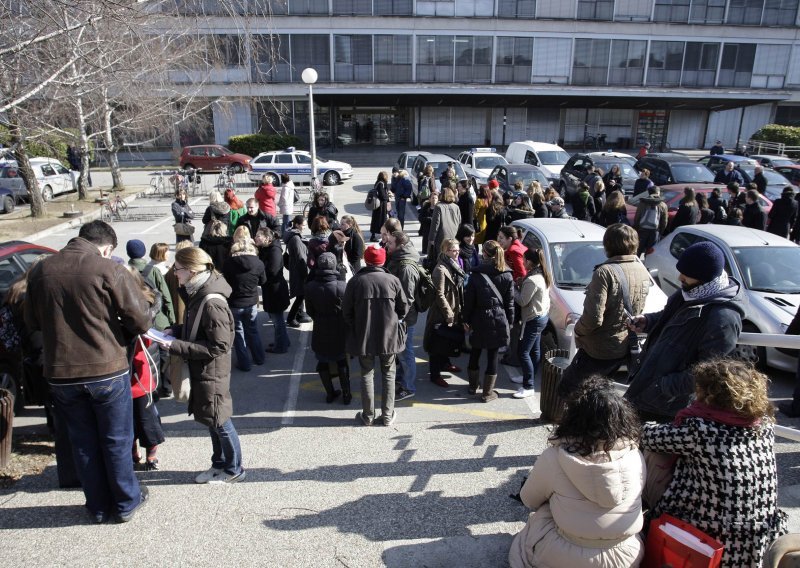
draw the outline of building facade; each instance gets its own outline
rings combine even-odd
[[[205,0],[178,0],[180,10],[188,17],[203,15],[202,31],[221,56],[203,88],[205,97],[225,101],[212,105],[213,131],[185,133],[180,142],[226,142],[231,135],[258,132],[287,132],[308,138],[308,89],[299,76],[305,67],[315,68],[319,78],[314,87],[315,118],[318,146],[395,145],[402,147],[506,145],[515,140],[534,139],[576,148],[592,136],[604,136],[603,147],[628,149],[650,140],[656,147],[690,148],[707,147],[720,138],[729,148],[800,101],[800,18],[797,0],[239,0],[234,4]]]

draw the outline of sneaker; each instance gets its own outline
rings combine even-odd
[[[523,379],[522,375],[517,375],[515,376],[511,376],[510,379],[511,382],[517,384],[521,384],[523,383]]]
[[[147,459],[145,465],[145,471],[155,471],[159,470],[159,461],[156,457],[152,459]]]
[[[449,387],[450,386],[443,378],[439,377],[435,378],[430,379],[432,383],[440,387],[445,388]]]
[[[291,320],[287,322],[287,326],[289,327],[296,328],[300,328],[301,326],[301,324],[296,320]]]
[[[195,479],[195,483],[200,484],[204,484],[208,483],[216,476],[224,471],[213,467],[208,470],[197,475]]]
[[[404,389],[402,389],[396,394],[395,399],[396,401],[400,401],[404,400],[409,399],[415,396],[415,393]]]
[[[397,415],[397,411],[393,411],[391,416],[388,417],[384,415],[381,416],[381,420],[383,421],[384,426],[391,426],[395,420]]]
[[[222,471],[211,479],[208,483],[215,484],[229,484],[236,483],[245,479],[246,477],[246,472],[243,468],[238,474],[230,474],[226,472]]]
[[[512,396],[517,399],[521,399],[531,397],[535,395],[535,389],[527,389],[520,387]]]
[[[118,523],[126,523],[132,520],[137,512],[144,506],[148,499],[149,495],[149,490],[147,486],[140,486],[141,491],[140,502],[134,509],[127,513],[123,514],[118,514],[116,519]]]
[[[359,421],[362,425],[366,426],[370,426],[373,424],[373,420],[371,419],[366,418],[360,410],[356,415],[356,420]]]
[[[108,512],[101,512],[93,513],[87,510],[87,514],[90,522],[93,524],[102,524],[106,523],[109,518]]]

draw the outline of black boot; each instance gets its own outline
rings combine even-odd
[[[352,399],[350,380],[349,368],[347,360],[346,359],[338,361],[337,364],[343,399],[343,404],[349,405]]]
[[[321,380],[326,392],[326,402],[330,404],[342,393],[338,390],[334,390],[328,363],[323,363],[319,362],[317,366],[317,371],[320,376]]]

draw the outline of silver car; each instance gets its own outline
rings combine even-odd
[[[709,224],[680,227],[656,245],[653,253],[647,256],[645,263],[663,291],[669,295],[679,289],[678,272],[675,265],[683,250],[694,243],[708,241],[715,243],[725,253],[725,271],[742,285],[747,303],[743,331],[772,334],[783,334],[796,313],[800,302],[800,247],[786,239],[766,232],[741,227]],[[798,362],[789,349],[742,346],[737,347],[737,355],[750,359],[763,368],[767,366],[785,371],[795,372]]]
[[[587,287],[592,277],[595,267],[607,260],[602,241],[605,228],[590,222],[574,220],[534,218],[519,220],[512,223],[522,234],[521,239],[526,248],[541,248],[544,252],[547,264],[553,279],[553,285],[550,290],[551,307],[549,313],[550,320],[542,336],[542,352],[557,348],[568,348],[572,339],[572,327],[582,314]],[[644,313],[660,312],[666,303],[667,297],[651,278],[650,290],[647,297]]]
[[[29,161],[44,200],[49,202],[55,196],[65,192],[76,190],[74,177],[67,168],[57,160],[52,158],[31,158]],[[24,182],[20,176],[15,161],[14,165],[7,165],[0,167],[0,187],[11,191],[17,202],[28,199],[28,194]]]

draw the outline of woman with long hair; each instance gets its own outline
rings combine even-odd
[[[262,286],[263,309],[269,316],[273,324],[274,332],[274,342],[265,350],[269,353],[286,353],[290,347],[290,343],[284,311],[289,307],[290,300],[289,293],[289,286],[284,276],[283,253],[279,236],[267,227],[257,230],[255,242],[260,260],[263,264],[266,278]]]
[[[550,446],[539,456],[520,492],[521,502],[535,511],[530,514],[524,528],[514,538],[508,555],[511,568],[529,568],[543,566],[568,566],[572,568],[588,568],[597,566],[638,567],[644,557],[644,545],[638,534],[643,526],[641,498],[645,472],[644,460],[638,448],[640,424],[635,410],[606,378],[595,375],[586,379],[568,401],[562,418],[549,439]]]
[[[475,238],[476,232],[474,228],[471,224],[462,224],[457,231],[455,238],[459,245],[459,259],[462,270],[468,274],[473,268],[478,266],[480,262],[480,256],[477,248],[475,245]]]
[[[715,214],[710,208],[707,197],[704,193],[697,193],[695,197],[699,211],[699,215],[698,224],[710,224],[714,222]]]
[[[338,210],[330,200],[328,193],[324,192],[320,192],[314,195],[313,204],[310,206],[307,219],[307,223],[310,228],[313,225],[313,221],[318,217],[324,217],[330,227],[335,227],[338,223]]]
[[[458,262],[459,250],[458,240],[446,238],[442,243],[435,268],[432,273],[432,279],[435,291],[435,300],[428,313],[422,347],[429,353],[429,379],[438,386],[449,387],[448,383],[440,375],[449,365],[449,357],[455,349],[460,347],[463,339],[461,316],[463,300],[463,286],[465,275]],[[449,341],[448,337],[458,337],[455,342]]]
[[[646,452],[648,462],[646,496],[653,518],[666,513],[689,523],[725,544],[721,567],[761,567],[764,553],[772,541],[787,531],[786,516],[777,504],[777,471],[774,449],[774,409],[768,397],[768,377],[754,369],[750,363],[732,359],[716,359],[696,364],[691,371],[695,385],[695,401],[678,413],[672,424],[646,423],[642,428],[641,449],[670,455],[666,464],[660,459],[662,467],[651,467],[652,456]],[[673,475],[662,495],[652,489],[654,485],[663,483],[664,465],[671,466]]]
[[[602,179],[608,192],[610,193],[614,191],[624,191],[622,173],[619,164],[613,164],[609,171],[604,175]]]
[[[187,194],[185,189],[179,188],[175,193],[175,200],[172,204],[171,209],[175,223],[176,237],[176,243],[186,240],[193,241],[193,229],[190,222],[194,219],[194,213],[187,200]],[[185,231],[186,227],[192,228],[192,232]]]
[[[230,208],[229,217],[229,222],[228,226],[229,230],[228,234],[232,236],[237,226],[238,221],[240,217],[244,216],[247,212],[245,205],[237,196],[234,189],[229,188],[225,190],[223,198]]]
[[[684,197],[680,200],[678,209],[675,215],[671,220],[669,230],[671,231],[679,227],[687,225],[693,225],[697,223],[699,216],[699,209],[695,197],[695,192],[693,188],[689,187],[685,187],[684,192]]]
[[[342,245],[344,256],[352,269],[352,274],[356,274],[363,266],[363,259],[365,247],[365,240],[357,221],[352,215],[343,215],[340,222],[340,230],[347,239]]]
[[[485,350],[487,354],[487,363],[483,383],[482,402],[489,402],[499,397],[494,388],[497,377],[498,350],[502,347],[507,347],[510,341],[510,327],[514,319],[514,286],[512,272],[505,264],[503,248],[494,240],[483,243],[481,263],[472,270],[470,278],[465,290],[465,300],[462,314],[465,328],[470,334],[471,349],[468,367],[469,385],[470,394],[477,393],[480,372],[479,365],[481,352]]]
[[[627,209],[625,203],[624,196],[621,191],[612,191],[602,208],[598,217],[598,224],[608,227],[614,224],[621,223],[630,225],[627,215]]]
[[[187,309],[184,322],[171,330],[176,339],[165,343],[171,354],[181,356],[188,364],[191,386],[189,412],[195,420],[208,427],[212,442],[212,467],[195,478],[195,483],[233,483],[245,478],[239,439],[231,418],[233,412],[230,392],[231,350],[234,340],[234,319],[227,302],[232,290],[222,275],[214,270],[212,259],[200,248],[190,247],[176,252],[174,267],[179,283],[187,298]]]
[[[550,214],[545,202],[544,193],[534,193],[531,199],[532,206],[534,213],[534,218],[548,218]]]
[[[476,231],[475,240],[475,244],[478,245],[482,244],[486,240],[485,236],[487,213],[491,198],[491,191],[487,185],[481,185],[478,190],[474,211],[474,215],[476,223],[475,227]]]
[[[441,197],[441,202],[437,205],[432,214],[427,253],[432,258],[436,258],[441,248],[441,243],[446,239],[450,239],[454,238],[462,221],[460,210],[456,202],[456,192],[453,188],[447,187],[442,190]]]
[[[518,355],[523,370],[522,385],[514,395],[514,398],[526,398],[535,395],[534,384],[535,373],[541,356],[541,335],[549,320],[548,316],[550,304],[549,291],[552,284],[552,279],[547,268],[543,249],[527,249],[523,255],[526,274],[515,294],[515,302],[519,305],[523,327],[522,335],[518,344]]]
[[[371,242],[378,242],[380,239],[380,230],[388,217],[389,199],[390,199],[389,190],[389,174],[385,171],[380,171],[372,190],[374,197],[379,203],[379,207],[371,212],[370,234],[371,232]]]
[[[486,213],[486,226],[484,234],[485,240],[484,242],[497,240],[500,228],[505,224],[506,209],[502,197],[493,191]]]

